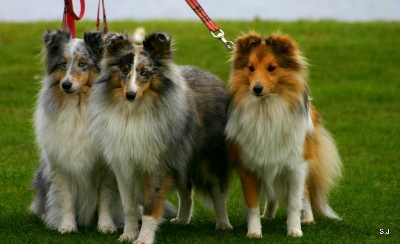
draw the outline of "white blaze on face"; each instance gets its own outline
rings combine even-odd
[[[138,89],[138,87],[136,83],[137,77],[137,72],[135,68],[135,66],[138,60],[137,61],[137,56],[139,55],[135,55],[135,56],[132,69],[131,72],[133,72],[133,73],[131,77],[131,79],[129,83],[128,91],[132,91],[136,93]]]
[[[69,93],[73,93],[81,89],[81,85],[79,83],[75,82],[74,78],[72,74],[74,70],[77,61],[76,58],[77,54],[81,51],[83,40],[79,39],[71,39],[67,45],[65,47],[65,53],[66,55],[69,59],[67,65],[67,69],[65,75],[62,79],[60,84],[62,88],[62,86],[65,81],[68,81],[72,83],[72,85],[69,89],[65,90]]]
[[[74,59],[75,59],[74,55],[76,54],[79,44],[81,40],[79,39],[72,39],[67,45],[66,47],[67,55],[69,58],[69,60],[67,66],[67,70],[66,75],[64,78],[64,80],[70,80],[72,81],[71,71],[72,71],[74,65],[73,65],[75,61]]]

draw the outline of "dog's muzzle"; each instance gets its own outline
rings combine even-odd
[[[65,81],[61,83],[61,86],[63,90],[67,93],[71,93],[74,91],[71,91],[71,89],[73,85],[73,83],[69,81]]]
[[[132,91],[128,91],[126,94],[126,96],[127,100],[132,101],[136,98],[136,92]]]
[[[256,84],[253,88],[253,92],[257,95],[261,95],[261,94],[263,90],[263,86],[260,84]]]

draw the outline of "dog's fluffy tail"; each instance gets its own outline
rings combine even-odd
[[[318,214],[324,217],[340,220],[342,219],[331,209],[328,203],[328,197],[329,193],[336,184],[338,180],[342,175],[342,165],[339,154],[333,139],[328,131],[320,125],[315,128],[315,157],[310,165],[308,183],[308,189],[312,207]]]

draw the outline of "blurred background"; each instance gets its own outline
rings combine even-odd
[[[256,19],[265,20],[281,20],[286,21],[303,19],[312,20],[330,19],[344,21],[369,21],[373,20],[394,21],[400,20],[400,0],[286,0],[243,0],[239,1],[227,0],[199,0],[199,2],[212,19],[247,20],[252,20]],[[144,1],[126,0],[105,0],[106,10],[108,20],[135,20],[166,19],[185,20],[198,18],[192,11],[184,0],[148,0]],[[33,1],[17,0],[1,0],[0,17],[0,21],[11,22],[19,22],[49,20],[58,20],[61,18],[64,4],[64,0],[37,0]],[[98,0],[86,0],[86,10],[84,20],[96,20]],[[74,0],[75,13],[79,14],[80,0]]]

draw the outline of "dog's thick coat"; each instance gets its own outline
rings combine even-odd
[[[100,72],[99,66],[102,54],[102,34],[98,32],[89,32],[84,34],[84,39],[72,39],[70,32],[63,30],[47,31],[44,36],[44,55],[45,75],[40,92],[35,113],[35,128],[38,145],[41,151],[41,165],[35,174],[33,184],[37,191],[36,195],[29,209],[42,218],[49,227],[56,228],[62,233],[77,231],[78,226],[88,226],[93,224],[97,221],[98,230],[103,233],[111,233],[116,231],[116,225],[123,224],[123,211],[115,177],[102,158],[101,154],[88,131],[87,98],[91,87]]]
[[[191,66],[179,66],[174,63],[172,55],[171,37],[164,33],[155,33],[146,37],[142,46],[134,46],[128,36],[124,34],[109,33],[104,40],[106,48],[102,65],[102,74],[94,86],[89,102],[90,120],[90,129],[94,134],[104,155],[116,174],[125,212],[125,229],[119,240],[133,240],[137,238],[138,243],[153,243],[162,210],[162,204],[171,185],[177,186],[180,201],[178,216],[171,222],[187,224],[190,220],[193,206],[192,187],[205,196],[212,200],[217,217],[217,228],[231,228],[226,211],[225,203],[228,187],[228,165],[224,142],[224,130],[226,123],[227,98],[223,83],[212,74]],[[133,210],[141,199],[144,203],[142,226],[140,232],[136,212]]]
[[[312,207],[321,215],[336,219],[340,218],[332,211],[327,202],[329,190],[334,186],[335,181],[341,174],[341,162],[334,141],[322,125],[317,110],[310,104],[309,91],[307,80],[308,71],[306,59],[301,55],[296,43],[286,36],[278,34],[272,35],[263,40],[259,34],[251,33],[237,39],[232,58],[232,69],[228,87],[228,91],[231,101],[228,114],[228,120],[226,132],[229,148],[229,157],[231,162],[236,165],[241,179],[247,209],[248,229],[248,237],[262,238],[259,205],[259,192],[266,195],[266,203],[263,218],[274,218],[279,202],[283,200],[287,203],[287,233],[291,236],[302,236],[301,225],[301,211],[303,211],[302,223],[313,223]]]

